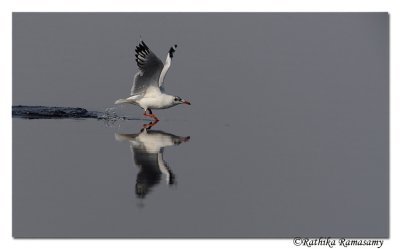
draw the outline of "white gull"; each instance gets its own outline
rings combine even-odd
[[[145,110],[144,115],[152,117],[156,121],[160,120],[153,114],[151,109],[163,109],[172,107],[179,104],[185,104],[190,105],[190,102],[177,96],[170,95],[165,93],[163,85],[165,76],[171,64],[171,60],[177,46],[177,44],[170,48],[164,63],[155,55],[143,41],[141,41],[135,50],[136,61],[140,71],[135,74],[130,96],[124,99],[120,99],[115,102],[115,104],[121,104],[125,103],[138,105]]]

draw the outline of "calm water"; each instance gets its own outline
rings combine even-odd
[[[18,14],[13,15],[13,104],[75,106],[102,112],[117,99],[128,94],[135,71],[131,53],[141,32],[150,47],[161,56],[176,41],[179,47],[167,78],[167,91],[189,100],[193,104],[155,112],[161,121],[148,132],[140,132],[147,120],[126,120],[110,124],[100,120],[35,120],[13,119],[13,236],[18,237],[280,237],[306,236],[388,237],[389,207],[388,17],[386,13],[366,14],[186,14]],[[142,110],[134,106],[121,106],[116,111],[134,118],[142,118]]]
[[[356,149],[361,144],[349,144],[344,136],[333,142],[326,142],[303,132],[295,139],[291,138],[290,129],[271,127],[274,132],[258,128],[251,124],[241,127],[229,124],[211,124],[200,127],[189,121],[162,121],[151,129],[160,134],[148,133],[144,140],[153,143],[153,148],[165,143],[171,135],[162,132],[184,137],[190,136],[190,140],[177,145],[163,148],[163,157],[169,169],[170,182],[164,172],[154,167],[154,153],[140,153],[140,148],[133,154],[130,146],[144,121],[122,121],[120,127],[106,127],[103,121],[87,120],[28,120],[14,119],[14,160],[13,164],[14,184],[14,232],[16,236],[97,237],[139,237],[154,236],[205,237],[226,236],[263,237],[330,234],[337,235],[354,234],[367,235],[380,234],[383,216],[376,214],[385,213],[384,188],[379,189],[387,176],[380,168],[366,164],[373,157],[360,155]]]

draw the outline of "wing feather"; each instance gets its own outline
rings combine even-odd
[[[163,71],[164,65],[162,62],[149,48],[142,40],[135,50],[135,54],[137,65],[139,69],[139,72],[135,74],[132,88],[131,89],[131,95],[144,94],[149,87],[153,86],[159,88],[159,80],[162,69]]]
[[[177,46],[176,44],[172,47],[171,47],[167,55],[167,57],[164,64],[163,68],[160,74],[159,81],[158,80],[159,87],[163,87],[162,86],[164,82],[165,77],[170,67],[171,63],[171,61],[176,50]]]

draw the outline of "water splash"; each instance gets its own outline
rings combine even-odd
[[[119,109],[116,107],[110,107],[105,109],[104,113],[103,113],[97,118],[103,120],[106,124],[106,126],[115,126],[118,121],[122,120],[126,120],[129,119],[125,116],[122,116],[118,115],[117,110]]]

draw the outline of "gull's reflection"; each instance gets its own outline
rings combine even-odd
[[[129,141],[133,157],[134,162],[139,169],[136,182],[135,191],[138,198],[145,198],[147,194],[151,191],[153,187],[159,183],[164,174],[168,186],[175,184],[175,176],[165,160],[163,158],[164,147],[174,145],[178,145],[189,140],[190,136],[179,136],[161,131],[162,130],[152,130],[143,128],[140,133],[134,134],[114,134],[117,141]]]

